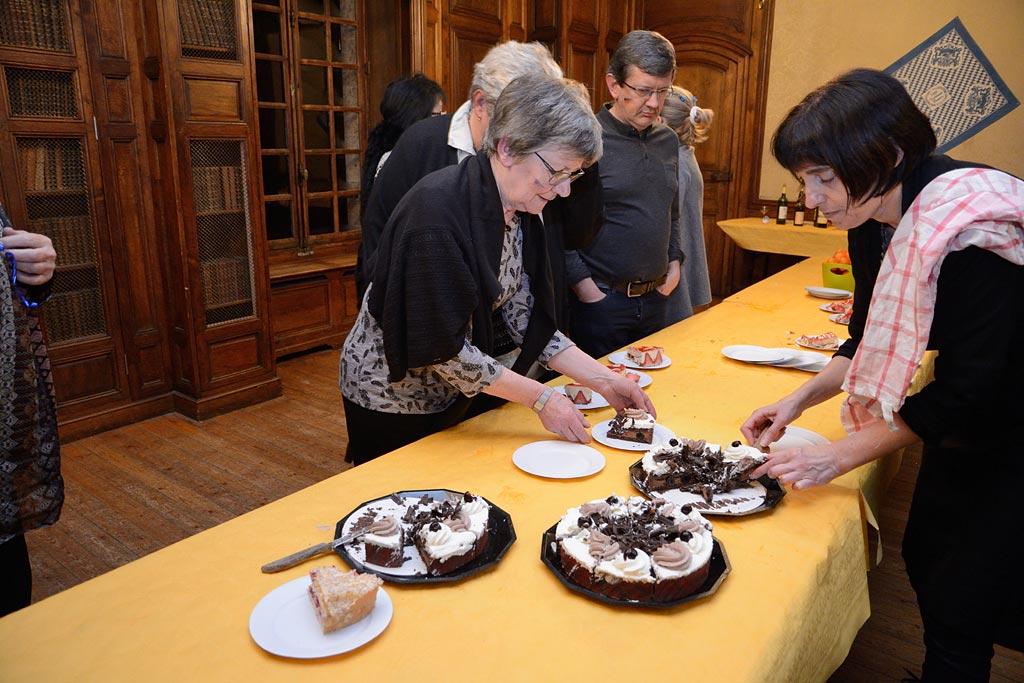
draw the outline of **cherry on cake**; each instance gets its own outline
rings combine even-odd
[[[646,452],[642,457],[643,483],[648,492],[661,492],[675,489],[701,495],[707,503],[711,503],[715,494],[723,493],[749,485],[748,474],[765,461],[766,456],[755,448],[735,441],[725,449],[710,446],[703,440],[696,441],[684,438],[674,438]]]
[[[629,346],[625,353],[627,359],[631,362],[642,367],[660,366],[664,363],[663,355],[664,347],[649,345],[641,345],[639,346]]]
[[[572,403],[579,405],[585,405],[590,403],[593,399],[593,393],[591,389],[580,384],[576,383],[569,383],[564,386],[565,393]]]
[[[611,419],[608,424],[607,437],[637,443],[651,444],[653,440],[655,421],[653,417],[641,409],[628,408]]]
[[[568,509],[555,528],[555,540],[562,569],[573,583],[613,599],[643,602],[669,602],[695,593],[707,581],[714,541],[711,524],[689,505],[680,506],[663,500],[648,500],[637,497],[624,498],[613,495]]]

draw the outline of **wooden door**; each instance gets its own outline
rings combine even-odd
[[[676,47],[678,68],[675,82],[697,95],[700,104],[716,111],[710,138],[696,147],[696,155],[705,183],[704,230],[713,293],[717,296],[726,296],[750,283],[752,278],[749,258],[717,226],[717,221],[733,217],[750,215],[750,207],[757,199],[769,41],[772,4],[746,0],[697,0],[689,2],[644,3],[639,26],[663,33]]]

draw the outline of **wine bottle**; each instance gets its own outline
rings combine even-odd
[[[798,198],[794,207],[794,226],[800,226],[804,225],[805,219],[805,214],[804,193],[802,189],[798,194]]]
[[[776,223],[781,225],[786,223],[788,207],[787,205],[786,186],[782,185],[782,192],[778,200],[778,206],[777,210]]]
[[[820,207],[815,209],[814,226],[820,228],[826,228],[828,224],[828,220],[824,213],[821,211]]]

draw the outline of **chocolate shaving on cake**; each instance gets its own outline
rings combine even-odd
[[[748,485],[747,475],[762,462],[752,457],[744,457],[738,460],[727,460],[721,450],[708,447],[705,440],[674,439],[651,455],[655,463],[668,465],[669,471],[663,475],[645,471],[645,484],[650,491],[662,491],[676,489],[701,495],[708,503],[712,503],[714,494],[727,492]]]

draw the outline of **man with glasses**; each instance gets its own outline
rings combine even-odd
[[[585,248],[566,252],[567,278],[576,296],[573,308],[572,337],[585,352],[597,358],[665,327],[668,296],[680,282],[680,267],[684,257],[680,246],[678,194],[678,141],[674,132],[657,121],[675,75],[675,49],[671,42],[656,32],[637,30],[623,37],[611,58],[606,80],[612,99],[596,116],[602,127],[604,151],[599,170],[604,212],[604,224],[593,242]]]

